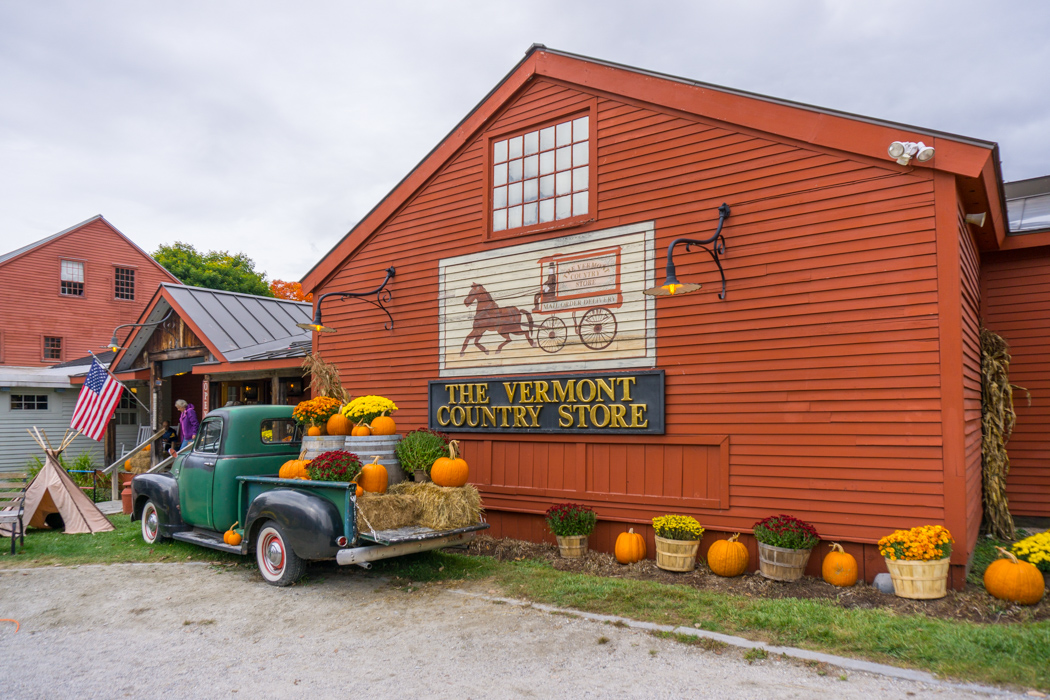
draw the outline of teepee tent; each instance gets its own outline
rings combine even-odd
[[[27,527],[46,528],[45,518],[52,513],[59,513],[65,525],[64,530],[67,534],[107,532],[115,529],[106,517],[72,480],[59,463],[58,457],[80,432],[67,433],[57,449],[52,448],[45,434],[35,427],[30,433],[45,452],[46,458],[44,466],[29,485],[26,492],[24,522]]]

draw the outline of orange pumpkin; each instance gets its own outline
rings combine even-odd
[[[646,557],[646,546],[645,541],[641,534],[635,533],[632,527],[628,531],[617,536],[614,550],[617,561],[622,564],[632,564]]]
[[[708,551],[707,558],[708,565],[712,572],[723,577],[733,577],[741,575],[747,570],[749,563],[749,554],[746,546],[738,541],[739,532],[724,540],[718,540],[712,544]]]
[[[467,483],[469,478],[469,468],[467,462],[459,456],[458,448],[459,442],[454,440],[449,443],[449,457],[439,457],[432,466],[430,476],[435,485],[447,487],[461,487]]]
[[[330,417],[327,422],[326,427],[328,435],[336,436],[341,435],[349,435],[352,428],[351,422],[343,415],[337,412]]]
[[[235,531],[236,526],[239,524],[239,521],[231,525],[228,531],[224,532],[223,539],[224,543],[235,546],[240,545],[242,538],[241,534]]]
[[[825,581],[833,585],[843,587],[853,586],[858,581],[858,567],[855,558],[844,551],[840,544],[833,542],[830,546],[832,550],[825,558],[822,565],[822,575]]]
[[[380,457],[374,456],[372,462],[363,466],[358,480],[358,485],[365,491],[376,493],[386,493],[388,485],[388,473],[385,467],[378,463]]]
[[[313,425],[308,428],[307,433],[308,436],[322,436],[322,428],[319,426]]]
[[[1025,605],[1034,605],[1043,598],[1045,591],[1043,576],[1037,567],[1029,562],[1019,560],[1013,553],[1000,547],[996,547],[1005,558],[998,559],[990,564],[984,574],[983,581],[987,592],[997,598]]]
[[[353,427],[350,433],[351,436],[367,436],[371,435],[371,430],[369,426],[360,421]]]
[[[363,490],[364,491],[360,484],[359,484],[355,482],[351,482],[352,485],[356,487],[355,496],[360,498],[363,494]]]
[[[396,433],[396,425],[394,420],[390,417],[386,415],[386,410],[382,414],[374,419],[371,424],[371,433],[374,435],[392,435]]]
[[[132,469],[131,459],[125,461],[124,467],[125,471],[129,471],[129,473]]]
[[[280,468],[278,476],[283,479],[291,479],[300,478],[309,479],[309,475],[307,471],[308,466],[312,460],[300,460],[290,460],[284,463]]]

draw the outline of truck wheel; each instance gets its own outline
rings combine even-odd
[[[150,499],[144,506],[141,515],[141,527],[143,540],[148,544],[152,544],[169,539],[160,534],[159,515],[155,505]]]
[[[263,524],[256,541],[256,556],[258,569],[265,580],[272,585],[279,586],[288,586],[299,580],[304,573],[305,563],[288,545],[285,537],[279,525],[271,519]]]

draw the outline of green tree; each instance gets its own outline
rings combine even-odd
[[[242,253],[232,255],[226,251],[209,251],[205,253],[196,250],[192,245],[180,241],[170,245],[161,245],[151,256],[183,283],[189,285],[221,290],[273,297],[264,273],[256,270],[254,261]]]

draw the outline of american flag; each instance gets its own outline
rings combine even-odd
[[[121,397],[123,385],[112,377],[96,358],[93,362],[75,406],[71,423],[71,429],[80,431],[86,436],[97,441],[101,441],[108,422],[114,413]]]

